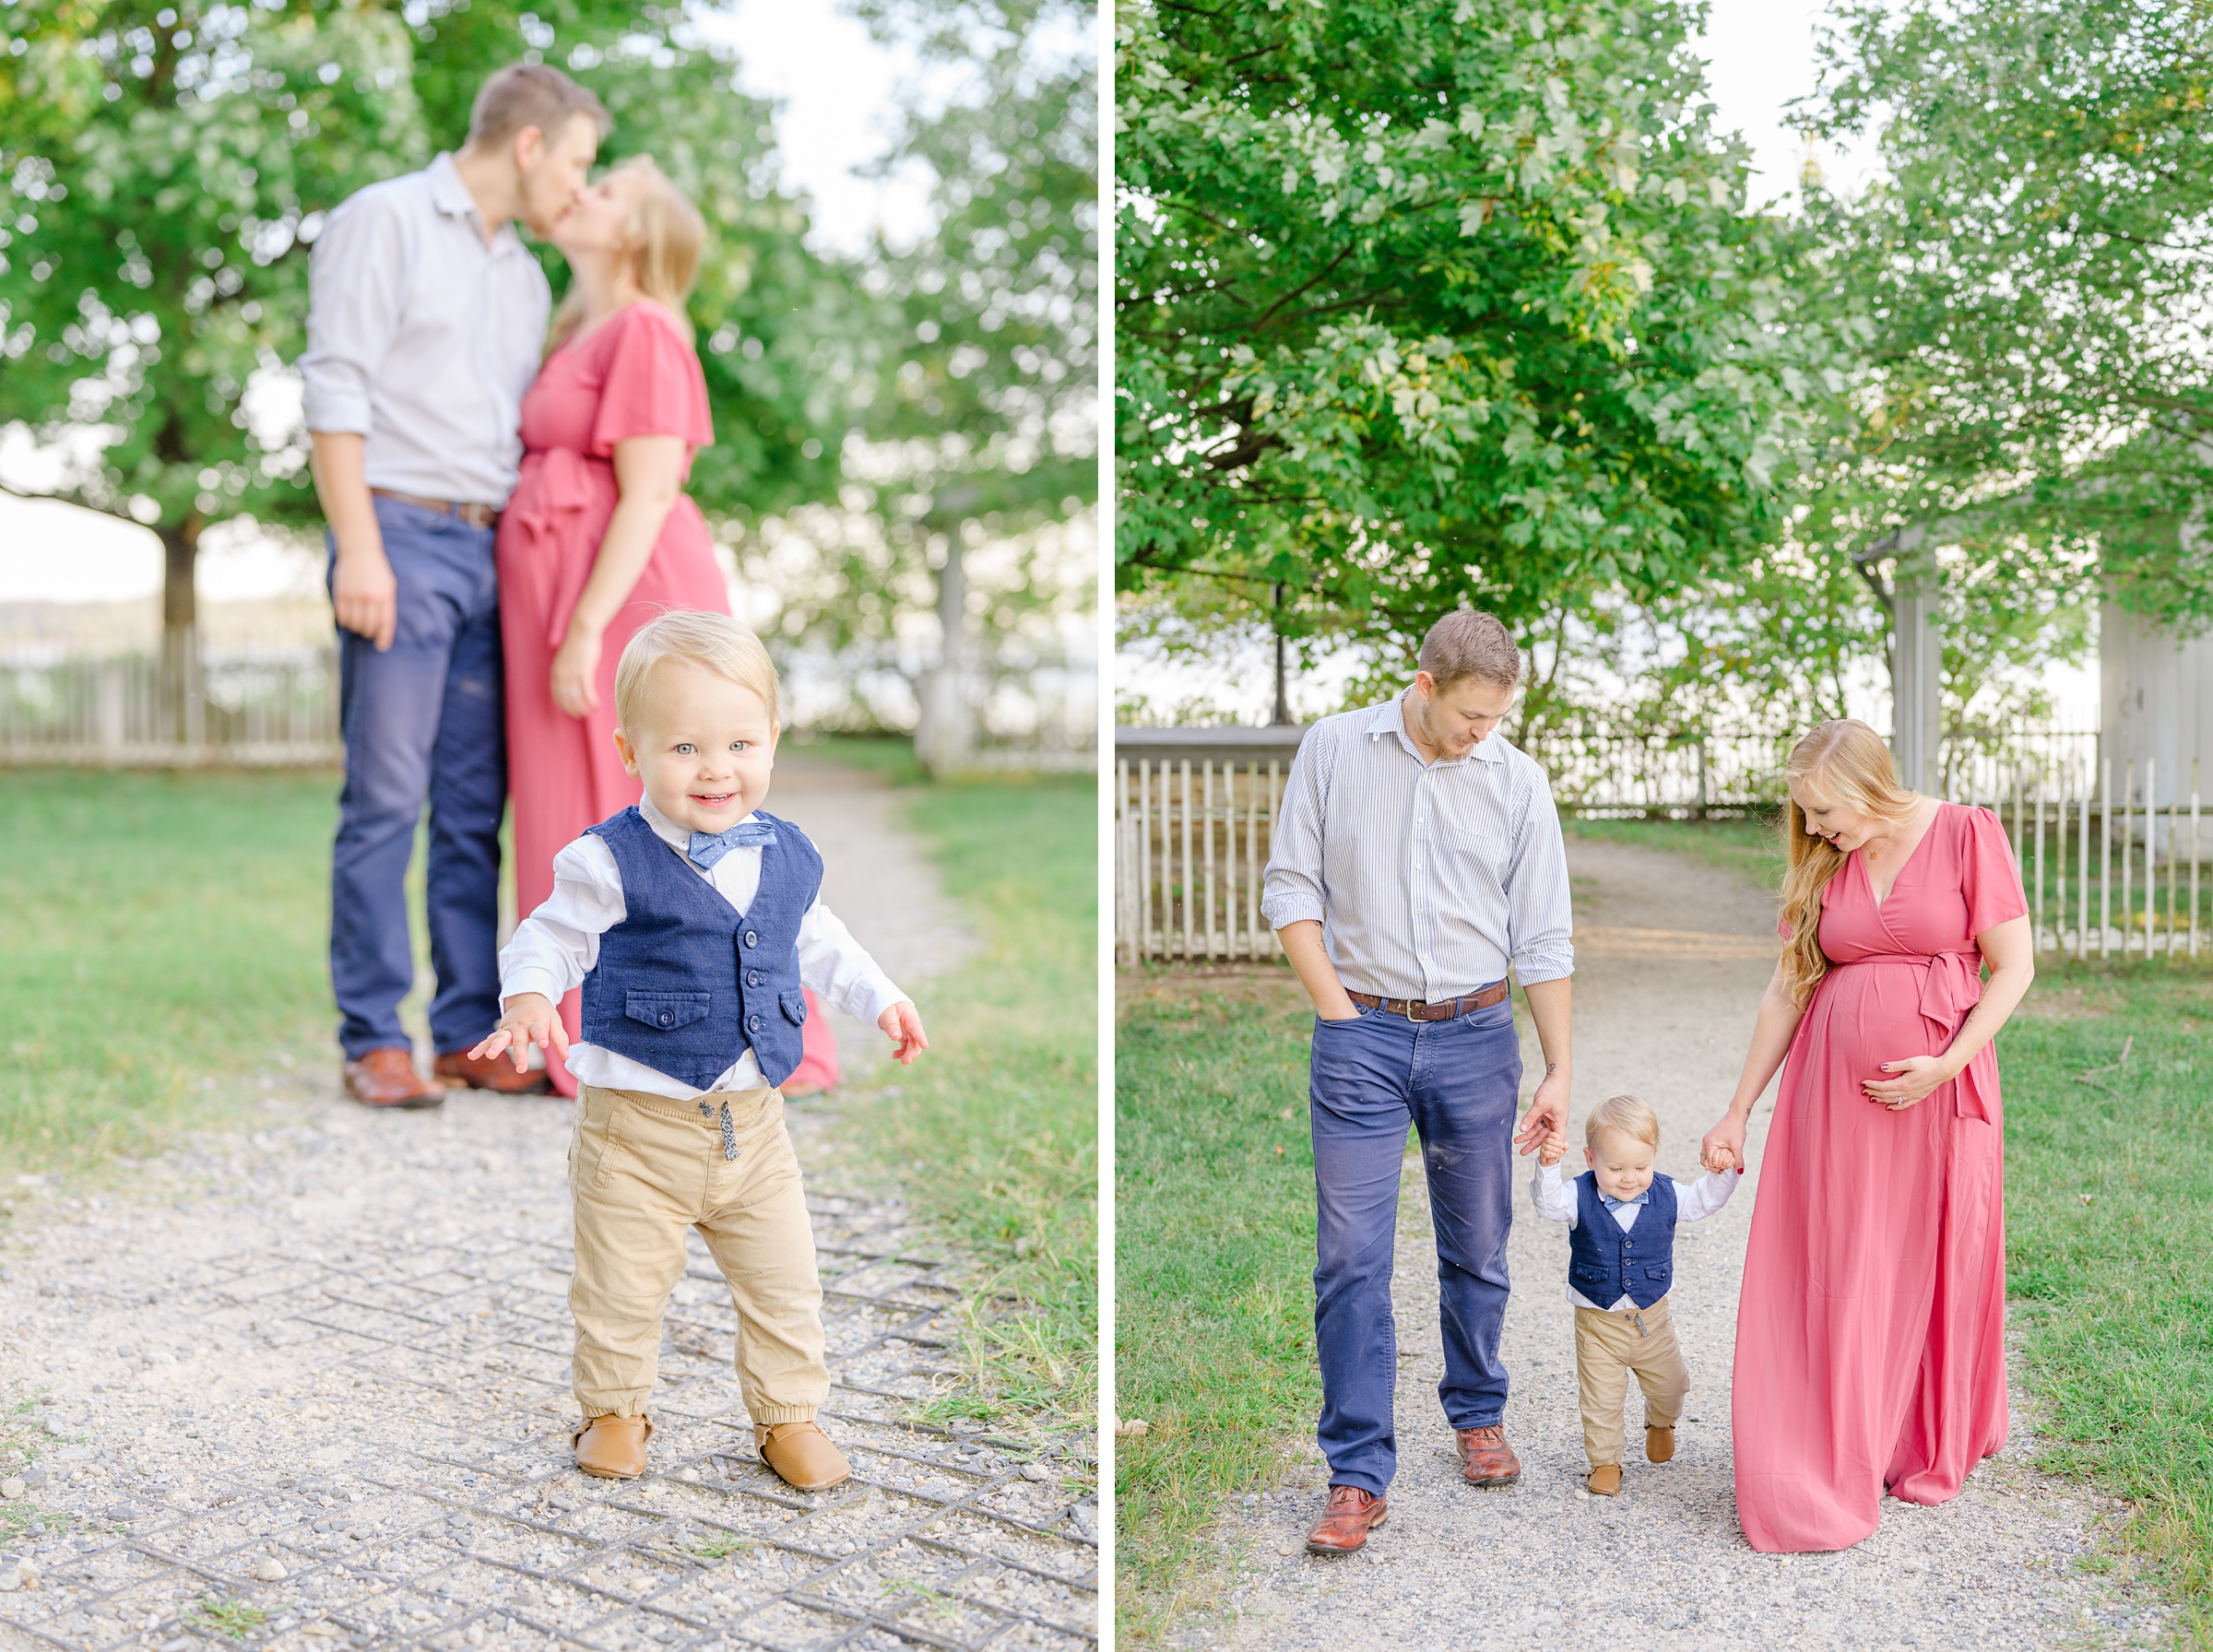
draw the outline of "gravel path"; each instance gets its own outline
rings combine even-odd
[[[2034,1473],[2026,1408],[2016,1391],[2013,1438],[1950,1504],[1930,1510],[1886,1499],[1879,1532],[1847,1552],[1780,1558],[1754,1552],[1734,1517],[1728,1399],[1735,1300],[1757,1168],[1722,1214],[1679,1231],[1674,1313],[1694,1382],[1675,1463],[1658,1468],[1638,1461],[1639,1400],[1632,1393],[1625,1493],[1604,1500],[1583,1493],[1564,1231],[1536,1219],[1520,1186],[1509,1250],[1515,1288],[1503,1340],[1515,1387],[1506,1422],[1525,1469],[1515,1488],[1480,1493],[1460,1480],[1453,1441],[1433,1398],[1441,1368],[1436,1279],[1418,1159],[1409,1158],[1403,1183],[1395,1300],[1401,1336],[1400,1464],[1388,1526],[1355,1557],[1309,1559],[1301,1542],[1327,1475],[1310,1439],[1296,1448],[1291,1488],[1232,1511],[1228,1534],[1244,1557],[1233,1619],[1193,1628],[1185,1642],[1291,1650],[1359,1642],[1407,1649],[1511,1647],[1525,1652],[1625,1641],[1683,1648],[2094,1646],[2164,1644],[2165,1612],[2153,1598],[2076,1568],[2118,1505]],[[1641,1094],[1661,1114],[1663,1171],[1695,1176],[1698,1139],[1726,1103],[1775,950],[1769,899],[1730,875],[1654,851],[1577,839],[1569,851],[1579,926],[1574,1135],[1590,1107],[1620,1090]],[[1763,1103],[1749,1144],[1757,1168],[1769,1110]]]
[[[840,1167],[823,1124],[795,1105],[792,1127],[810,1175],[835,1387],[824,1421],[856,1464],[852,1481],[820,1496],[792,1493],[759,1464],[728,1361],[735,1328],[726,1292],[698,1242],[669,1312],[649,1477],[626,1484],[579,1476],[569,1457],[567,1103],[465,1094],[430,1114],[373,1115],[340,1100],[327,1073],[265,1073],[264,1128],[193,1139],[97,1197],[21,1186],[5,1190],[23,1207],[0,1255],[0,1398],[18,1408],[0,1419],[0,1647],[184,1651],[219,1646],[491,1649],[976,1646],[1076,1649],[1096,1646],[1095,1476],[1087,1446],[1038,1453],[972,1425],[909,1422],[914,1398],[958,1389],[943,1340],[960,1306],[963,1268],[917,1232],[905,1209]],[[928,1009],[927,974],[958,958],[966,935],[881,787],[845,773],[786,765],[773,806],[806,825],[832,867],[826,899]],[[876,1030],[840,1021],[850,1077],[885,1079]]]

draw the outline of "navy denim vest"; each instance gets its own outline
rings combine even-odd
[[[777,841],[763,849],[759,891],[742,915],[677,850],[658,837],[634,806],[590,829],[612,852],[621,880],[625,918],[601,935],[597,966],[585,977],[582,992],[582,1038],[701,1091],[708,1091],[750,1044],[766,1083],[780,1084],[800,1064],[805,1009],[796,943],[801,923],[820,891],[822,857],[797,827],[762,812],[756,818],[775,827]]]
[[[1647,1202],[1631,1228],[1625,1232],[1601,1200],[1594,1175],[1588,1172],[1577,1177],[1578,1222],[1571,1232],[1569,1281],[1574,1290],[1590,1302],[1606,1309],[1626,1294],[1638,1308],[1648,1308],[1666,1294],[1672,1284],[1672,1255],[1677,1210],[1675,1183],[1664,1175],[1654,1175]]]

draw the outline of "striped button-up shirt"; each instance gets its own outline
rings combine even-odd
[[[1405,731],[1401,699],[1322,719],[1305,737],[1291,771],[1265,879],[1262,915],[1273,929],[1305,919],[1322,923],[1325,949],[1347,989],[1434,1003],[1504,979],[1509,965],[1524,985],[1572,973],[1571,913],[1564,845],[1546,777],[1535,761],[1495,733],[1461,759],[1426,763]]]

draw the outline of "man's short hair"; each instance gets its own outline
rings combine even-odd
[[[1449,613],[1436,622],[1426,635],[1417,658],[1418,669],[1427,672],[1440,690],[1471,677],[1495,687],[1512,689],[1520,683],[1523,667],[1521,655],[1504,624],[1490,614],[1464,608]]]
[[[517,64],[498,71],[484,82],[473,105],[467,143],[471,148],[484,149],[504,145],[525,128],[536,127],[549,141],[557,137],[575,115],[591,118],[601,139],[612,131],[612,120],[598,97],[556,68],[539,64]]]
[[[778,676],[771,657],[756,633],[728,616],[711,611],[680,610],[662,615],[641,627],[625,646],[618,663],[614,685],[617,722],[634,741],[644,709],[647,681],[655,667],[668,659],[688,659],[760,695],[773,722],[780,724]]]
[[[1610,1097],[1594,1109],[1586,1123],[1586,1144],[1594,1149],[1602,1130],[1617,1131],[1657,1150],[1660,1140],[1660,1127],[1655,1111],[1639,1098],[1626,1093]]]

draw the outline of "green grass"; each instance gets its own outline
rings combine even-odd
[[[208,1595],[201,1598],[195,1609],[185,1614],[185,1621],[219,1634],[234,1641],[243,1640],[248,1634],[259,1628],[272,1614],[268,1611],[230,1599]]]
[[[1770,818],[1708,820],[1572,819],[1562,820],[1567,835],[1663,849],[1744,877],[1764,889],[1778,888],[1785,866],[1778,821]]]
[[[2213,1245],[2213,968],[2160,962],[2115,968],[2043,963],[2030,1009],[2001,1034],[2000,1059],[2006,1104],[2008,1267],[2024,1333],[2024,1384],[2038,1399],[2046,1469],[2086,1479],[2136,1504],[2122,1535],[2176,1593],[2185,1611],[2184,1644],[2213,1647],[2213,1290],[2204,1264]]]
[[[829,761],[878,773],[900,785],[915,785],[925,779],[925,772],[915,756],[912,740],[890,737],[830,735],[812,737],[795,733],[781,745],[778,751],[813,762]]]
[[[178,1125],[222,1116],[238,1107],[223,1080],[268,1064],[336,1059],[325,955],[328,846],[335,820],[336,777],[325,773],[125,773],[0,770],[0,1171],[73,1171],[153,1148]]]
[[[858,1146],[883,1170],[907,1184],[908,1197],[950,1240],[989,1268],[971,1300],[985,1305],[1000,1292],[1024,1304],[1012,1313],[977,1312],[963,1352],[980,1390],[925,1409],[1054,1432],[1088,1425],[1095,1402],[1097,1315],[1096,784],[1086,775],[916,787],[909,814],[982,943],[964,966],[916,988],[933,1046],[912,1068],[889,1074],[881,1092],[857,1091],[842,1110]]]
[[[1117,1440],[1118,1619],[1124,1636],[1151,1642],[1213,1596],[1223,1572],[1207,1533],[1226,1496],[1279,1480],[1286,1466],[1285,1443],[1311,1427],[1320,1395],[1312,1346],[1310,1286],[1315,1225],[1311,1150],[1306,1123],[1307,1040],[1312,1014],[1287,972],[1189,978],[1149,971],[1120,977],[1117,1044],[1117,1413],[1149,1424],[1145,1435]]]

